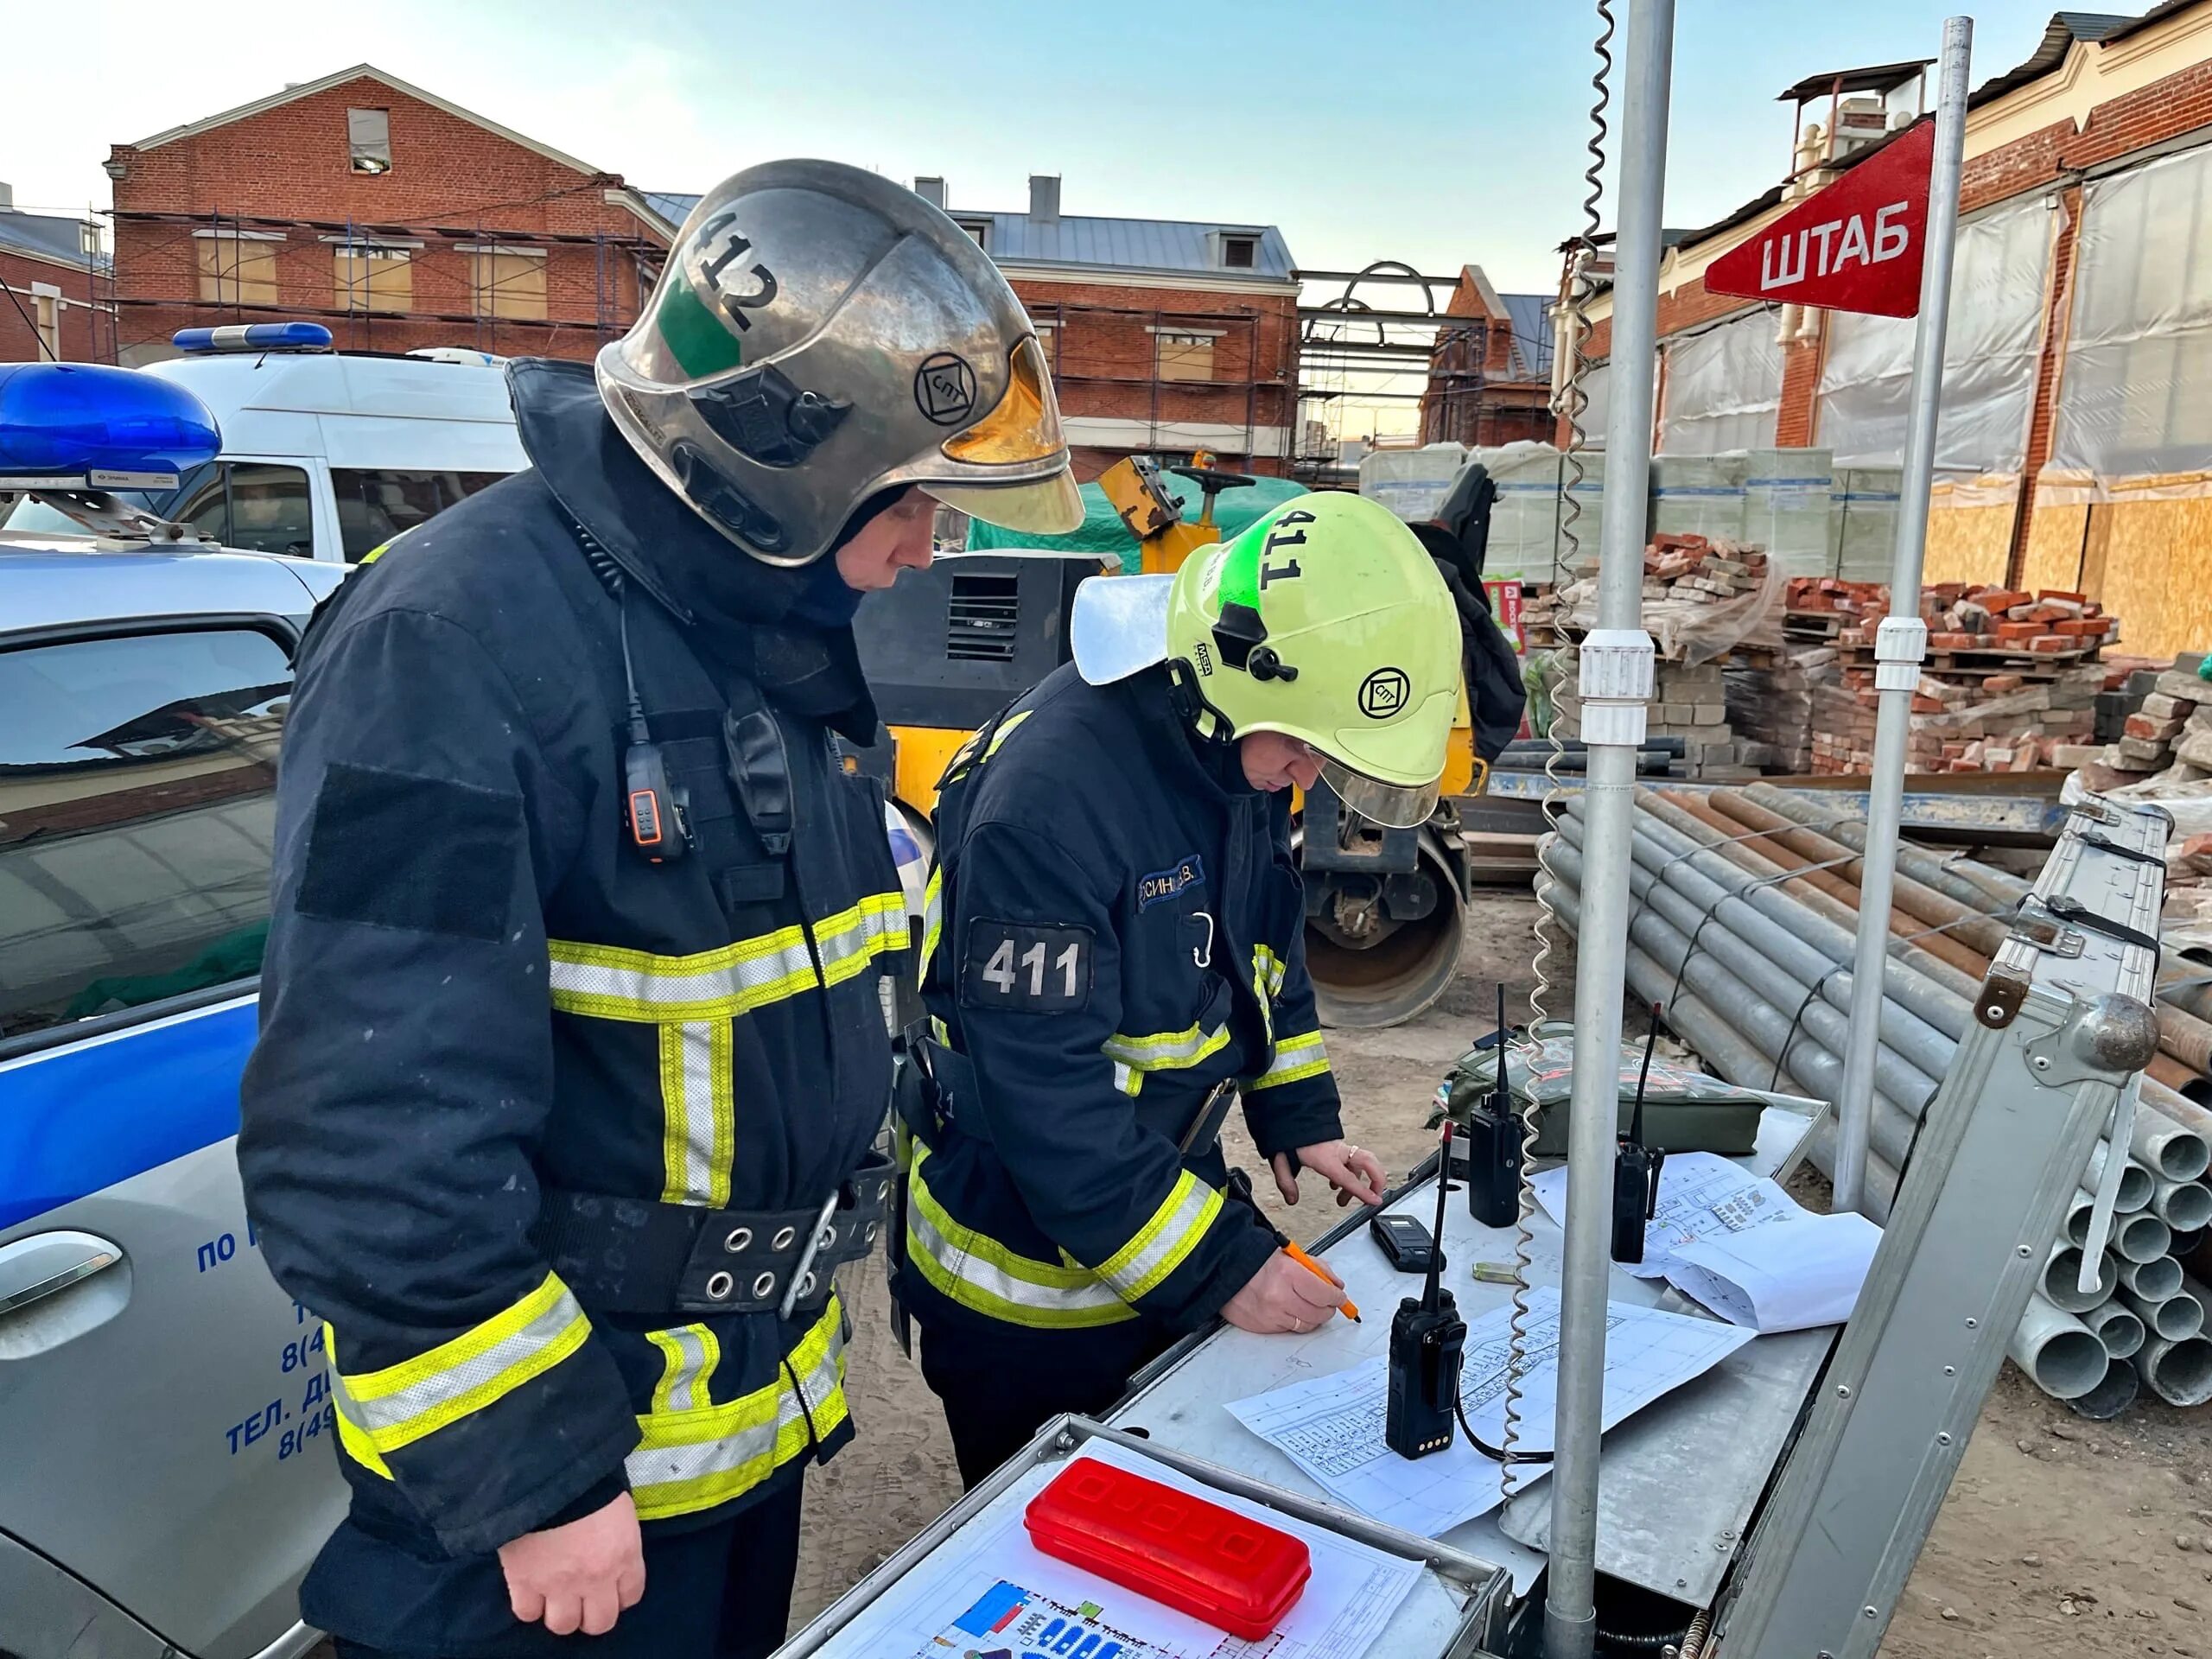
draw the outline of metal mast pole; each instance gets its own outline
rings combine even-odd
[[[1938,417],[1961,181],[1973,20],[1955,16],[1944,24],[1924,255],[1889,614],[1878,626],[1875,647],[1878,720],[1871,779],[1851,1004],[1834,1158],[1834,1207],[1839,1211],[1863,1210],[1866,1162],[1911,702],[1925,654],[1927,633],[1919,603]]]
[[[1656,324],[1674,19],[1674,0],[1633,0],[1627,29],[1610,359],[1612,365],[1596,627],[1583,642],[1579,660],[1583,737],[1587,745],[1575,1020],[1577,1054],[1570,1110],[1567,1211],[1563,1266],[1544,1651],[1548,1659],[1587,1659],[1593,1653],[1595,1554],[1610,1242],[1637,760],[1654,682],[1652,640],[1641,626],[1643,564],[1655,385]]]

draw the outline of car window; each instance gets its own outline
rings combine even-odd
[[[343,556],[356,561],[397,535],[499,480],[505,474],[332,468],[331,478],[339,515]]]
[[[218,534],[222,527],[219,512],[221,500],[219,472],[214,463],[204,463],[181,474],[177,488],[168,491],[118,490],[111,493],[124,505],[168,518],[183,498],[201,500],[204,483],[211,480],[215,483],[214,499],[219,516],[207,526],[207,534]],[[85,535],[87,528],[47,502],[27,493],[18,496],[12,508],[0,511],[0,528],[38,534]]]
[[[291,680],[286,651],[268,633],[237,627],[72,641],[0,652],[0,1040],[247,978],[258,972],[269,914],[275,759]]]
[[[307,474],[300,467],[241,461],[223,463],[229,486],[229,533],[218,537],[226,546],[251,550],[312,557],[314,550],[313,517]]]

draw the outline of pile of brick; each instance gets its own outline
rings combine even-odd
[[[2035,593],[1981,585],[1941,583],[1923,588],[1919,612],[1929,630],[1928,650],[1931,658],[1950,653],[2016,653],[2065,658],[2096,650],[2117,639],[2118,620],[2104,613],[2100,604],[2078,593],[2044,589]],[[1872,647],[1878,624],[1889,609],[1887,584],[1851,582],[1827,577],[1799,577],[1789,582],[1784,598],[1785,632],[1797,638],[1833,638],[1840,648]]]
[[[1730,704],[1721,663],[1694,664],[1662,658],[1655,664],[1655,689],[1647,713],[1647,735],[1651,738],[1678,737],[1683,741],[1683,760],[1669,770],[1676,776],[1703,779],[1740,781],[1759,777],[1762,763],[1770,763],[1771,751],[1739,737],[1730,723]],[[1561,652],[1561,676],[1555,696],[1555,727],[1561,737],[1579,738],[1581,733],[1577,653],[1572,646]]]
[[[2105,680],[2101,667],[2093,664],[2069,667],[2034,680],[2018,673],[1993,673],[1956,677],[1923,671],[1913,696],[1908,724],[1907,768],[1910,772],[2029,772],[2045,767],[2075,768],[2101,753],[2093,743],[2096,699]],[[1872,770],[1878,699],[1871,667],[1847,666],[1838,683],[1821,688],[1815,699],[1813,772],[1859,774]]]
[[[1759,547],[1691,533],[1662,533],[1654,537],[1643,553],[1643,620],[1663,658],[1680,658],[1694,652],[1709,658],[1731,646],[1778,644],[1778,618],[1759,602],[1773,580],[1766,552]],[[1551,622],[1562,637],[1573,638],[1594,626],[1599,579],[1593,574],[1554,590]]]
[[[2156,774],[2167,782],[2183,783],[2212,778],[2212,686],[2190,669],[2177,664],[2163,671],[2138,709],[2128,715],[2121,735],[2113,743],[2087,754],[2081,762],[2084,785],[2098,792],[2140,782]]]
[[[1792,776],[1812,772],[1815,698],[1821,688],[1840,682],[1836,646],[1793,645],[1767,655],[1756,663],[1730,664],[1725,674],[1729,721],[1749,741],[1746,759]]]

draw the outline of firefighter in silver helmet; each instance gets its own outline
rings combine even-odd
[[[796,1553],[801,1471],[849,1439],[834,1267],[871,1249],[881,1230],[886,1179],[872,1152],[893,1081],[879,980],[914,968],[878,785],[843,769],[835,740],[871,742],[877,727],[849,628],[861,594],[929,563],[935,503],[1024,530],[1065,531],[1081,516],[1044,361],[1020,304],[980,249],[935,207],[865,171],[803,160],[749,168],[705,197],[684,225],[644,315],[595,365],[523,360],[509,374],[528,469],[391,543],[317,617],[302,649],[279,787],[274,905],[238,1150],[251,1213],[277,1281],[326,1324],[337,1450],[353,1503],[302,1585],[302,1611],[349,1656],[754,1655],[780,1643]]]

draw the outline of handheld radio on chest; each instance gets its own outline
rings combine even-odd
[[[1517,1216],[1521,1173],[1521,1128],[1513,1111],[1507,1071],[1507,1033],[1504,988],[1501,982],[1497,990],[1496,1082],[1489,1099],[1471,1110],[1466,1130],[1468,1160],[1468,1207],[1471,1216],[1481,1224],[1496,1229],[1512,1225]]]
[[[1389,1353],[1385,1440],[1390,1450],[1413,1459],[1444,1449],[1452,1442],[1466,1326],[1450,1293],[1440,1286],[1445,1198],[1449,1187],[1452,1124],[1445,1122],[1437,1174],[1438,1190],[1433,1249],[1422,1296],[1403,1298],[1393,1319]]]
[[[1652,1025],[1643,1052],[1635,1096],[1630,1132],[1618,1143],[1614,1181],[1611,1253],[1612,1261],[1629,1266],[1643,1262],[1646,1224],[1655,1218],[1665,1152],[1646,1146],[1644,1136],[1644,1100],[1661,1007],[1656,1002],[1651,1008]]]

